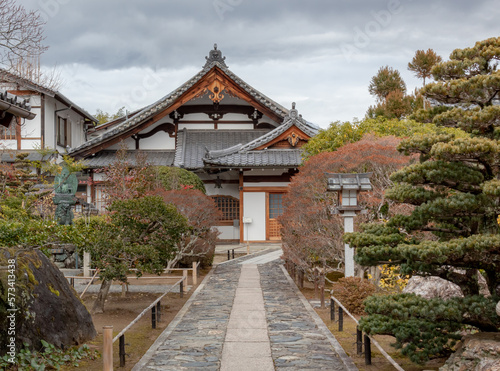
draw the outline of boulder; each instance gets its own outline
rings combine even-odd
[[[16,304],[19,309],[16,313],[16,331],[15,335],[17,344],[27,343],[31,348],[41,349],[41,339],[60,348],[64,349],[74,345],[78,345],[94,338],[96,333],[90,314],[64,276],[56,266],[39,250],[31,250],[17,254],[17,281]]]
[[[451,282],[435,276],[428,277],[416,276],[412,276],[408,282],[407,286],[403,290],[404,293],[413,293],[428,299],[433,298],[441,298],[445,300],[454,297],[463,297],[463,294],[459,286]]]
[[[444,366],[440,368],[440,371],[496,371],[500,370],[500,333],[478,333],[473,335],[469,335],[465,337],[455,353],[447,360]]]

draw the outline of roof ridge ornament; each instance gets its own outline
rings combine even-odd
[[[215,42],[214,47],[214,49],[209,52],[209,56],[204,58],[207,60],[203,68],[207,68],[211,67],[214,62],[217,62],[222,65],[222,66],[227,68],[227,66],[224,61],[225,61],[226,57],[223,57],[221,51],[217,49],[217,45]]]
[[[295,121],[299,117],[298,110],[294,107],[296,107],[296,103],[294,102],[292,102],[292,108],[289,112],[288,116],[293,120]]]

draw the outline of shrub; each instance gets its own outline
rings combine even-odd
[[[187,170],[180,168],[175,167],[159,166],[157,169],[157,175],[158,179],[165,190],[183,190],[196,189],[204,193],[206,193],[205,187],[203,181],[195,174]]]
[[[353,314],[364,314],[364,300],[376,292],[376,286],[369,281],[358,277],[345,277],[338,280],[338,282],[334,283],[332,289],[332,295],[336,297],[344,306],[347,310]]]

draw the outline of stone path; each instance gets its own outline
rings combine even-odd
[[[358,370],[293,283],[276,257],[278,251],[267,251],[236,259],[217,266],[205,279],[178,314],[140,361],[132,370],[235,370],[239,371],[254,370],[260,371],[277,370]]]

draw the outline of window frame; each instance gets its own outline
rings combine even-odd
[[[71,146],[71,136],[70,123],[68,122],[68,118],[60,117],[62,116],[56,116],[58,117],[57,126],[57,145],[64,147]]]
[[[222,226],[227,225],[232,226],[235,220],[240,220],[240,200],[235,197],[227,195],[212,195],[211,198],[213,199],[216,206],[222,213],[222,217],[218,220],[217,225]],[[225,204],[221,205],[220,201],[225,202]],[[231,217],[230,219],[227,217]]]
[[[11,122],[8,127],[4,126],[5,125],[0,125],[0,140],[16,140],[17,138],[17,126],[18,122],[17,117],[13,117],[12,121]]]

